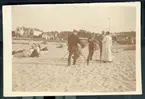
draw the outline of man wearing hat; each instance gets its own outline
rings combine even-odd
[[[73,55],[73,65],[77,64],[76,63],[77,58],[80,56],[79,47],[78,49],[78,44],[82,45],[81,44],[79,37],[77,35],[77,31],[75,30],[73,30],[73,32],[68,38],[68,49],[69,53],[68,60],[68,65],[71,65],[71,58]]]
[[[102,31],[102,32],[98,40],[99,41],[100,53],[100,60],[101,62],[102,52],[102,41],[105,35],[105,31]]]
[[[92,35],[88,38],[89,47],[88,45],[88,48],[89,52],[87,60],[87,66],[89,64],[89,60],[93,60],[92,59],[95,49],[95,43],[96,43]]]

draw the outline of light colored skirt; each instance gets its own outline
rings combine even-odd
[[[22,52],[14,54],[13,57],[29,57],[33,51],[33,49],[29,49],[31,50],[25,50]]]

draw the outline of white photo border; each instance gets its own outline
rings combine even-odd
[[[53,6],[67,6],[71,5],[78,6],[87,6],[88,4],[94,6],[92,5],[103,6],[131,6],[136,7],[136,91],[128,92],[91,92],[13,92],[12,89],[12,38],[11,34],[12,28],[12,22],[11,7],[14,6],[42,6],[40,5],[9,5],[3,6],[3,83],[4,85],[3,90],[4,94],[2,94],[6,97],[21,96],[73,96],[73,95],[75,96],[80,95],[78,96],[99,95],[141,95],[142,93],[142,87],[141,64],[141,3],[139,2],[121,2],[119,3],[89,3],[75,4],[48,4]],[[42,5],[45,6],[49,6],[46,4]]]

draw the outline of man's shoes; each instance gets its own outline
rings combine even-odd
[[[72,63],[68,62],[68,66],[72,65],[70,64]]]
[[[74,62],[73,65],[76,65]]]
[[[103,61],[103,63],[107,63],[107,61]]]
[[[87,62],[87,65],[89,65],[89,62]]]
[[[72,56],[73,60],[75,57],[76,56]]]
[[[73,65],[76,65],[76,62],[73,62]]]
[[[109,63],[112,63],[114,61],[109,61]]]

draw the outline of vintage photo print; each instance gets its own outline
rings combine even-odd
[[[9,5],[3,6],[3,19],[4,61],[4,96],[47,96],[90,95],[129,95],[142,94],[141,69],[141,40],[140,42],[141,35],[140,26],[141,22],[140,15],[140,2],[126,2],[122,3],[94,3],[72,4],[58,4],[24,5]]]

